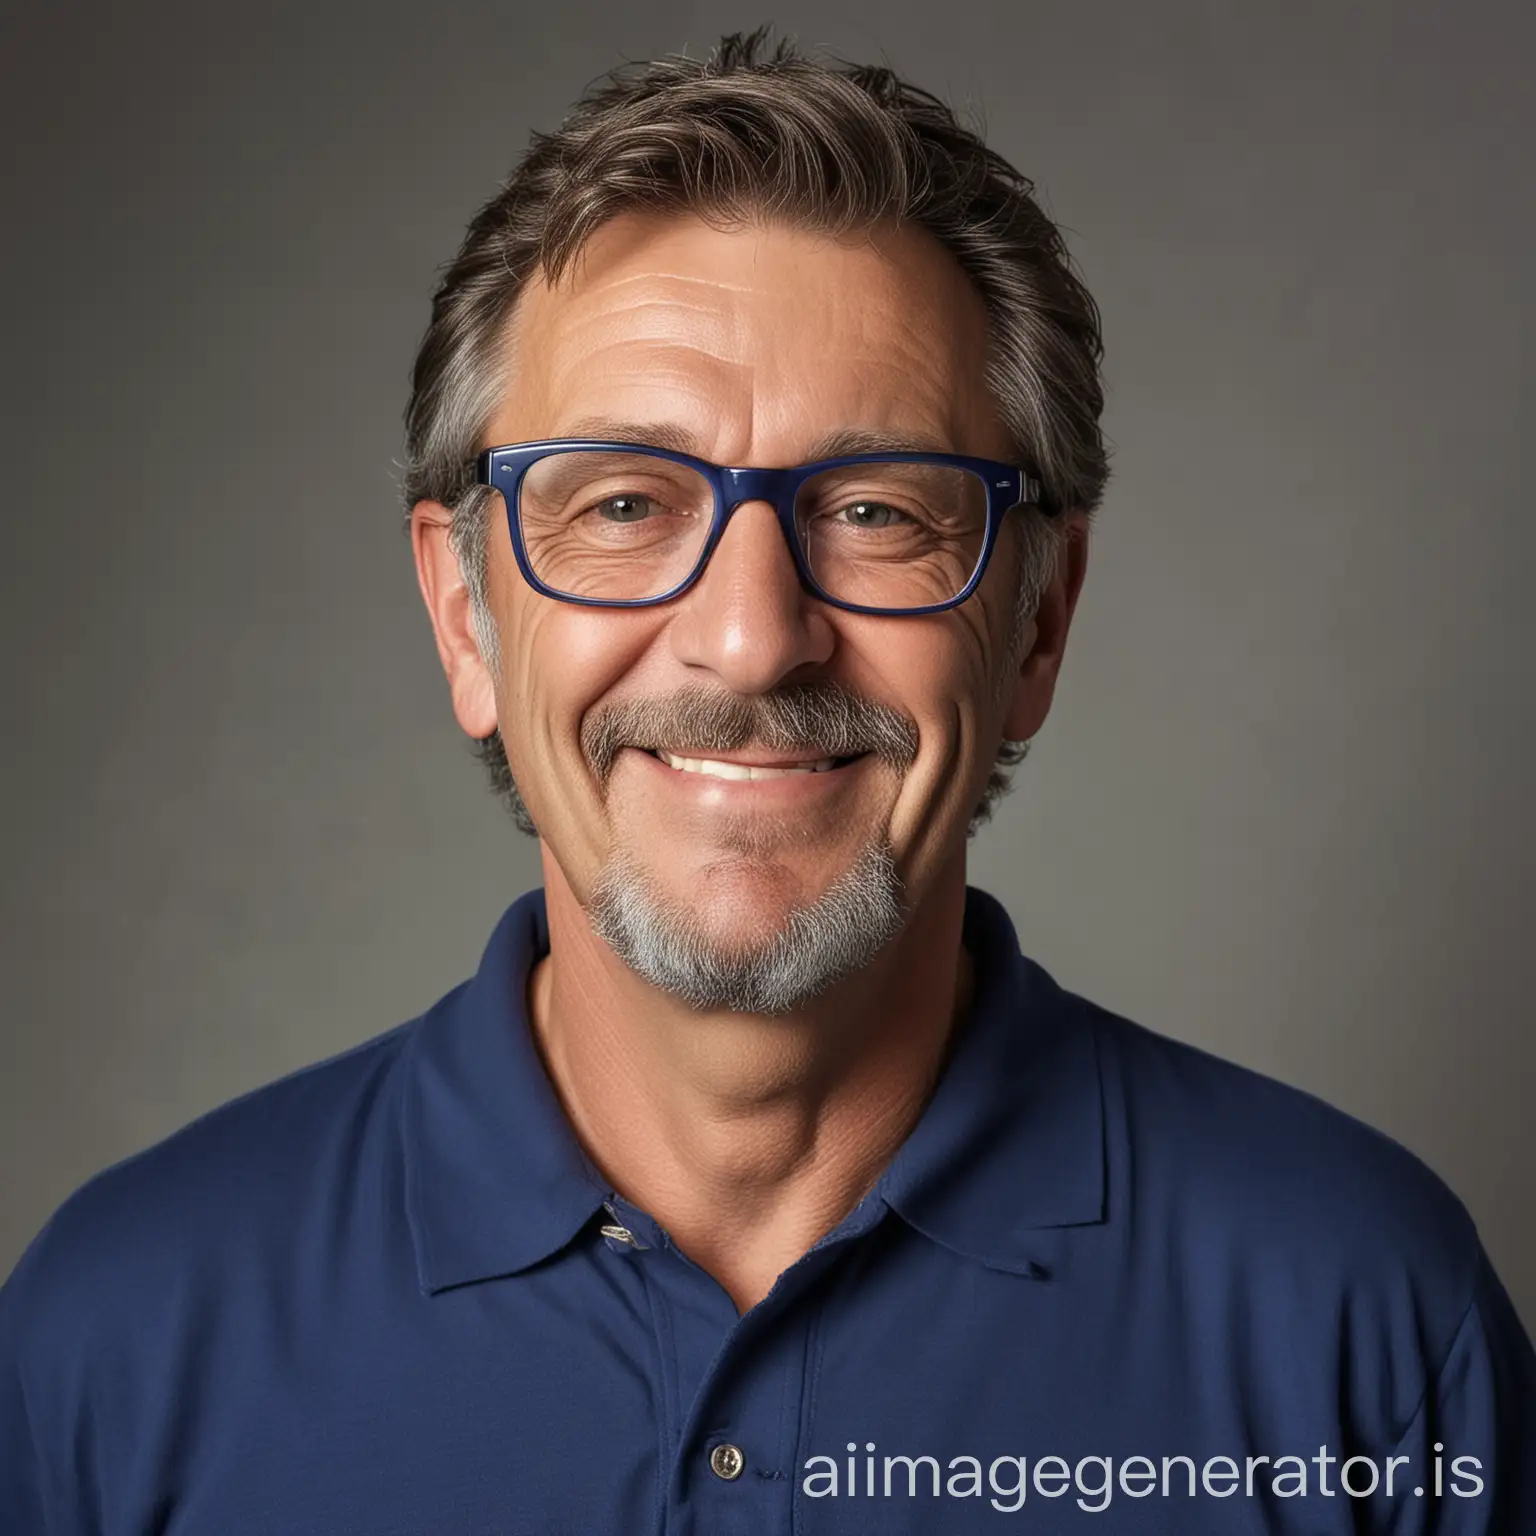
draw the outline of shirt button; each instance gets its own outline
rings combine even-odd
[[[742,1450],[734,1444],[723,1443],[714,1447],[709,1458],[711,1469],[722,1480],[730,1481],[738,1478],[744,1469],[745,1459]]]

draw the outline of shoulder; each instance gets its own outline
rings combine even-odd
[[[34,1239],[4,1286],[0,1310],[27,1345],[56,1360],[69,1339],[84,1347],[97,1326],[115,1333],[119,1312],[151,1325],[156,1315],[185,1308],[189,1294],[213,1292],[228,1272],[244,1269],[293,1243],[317,1202],[351,1197],[361,1180],[380,1176],[390,1148],[401,1059],[411,1046],[414,1021],[218,1106],[157,1143],[96,1174],[66,1199]]]
[[[1219,1268],[1241,1269],[1254,1289],[1294,1305],[1326,1306],[1334,1315],[1372,1298],[1387,1308],[1411,1295],[1414,1313],[1447,1343],[1473,1295],[1482,1251],[1476,1228],[1463,1203],[1436,1172],[1404,1145],[1316,1095],[1142,1026],[1072,993],[1062,993],[1070,1008],[1094,1036],[1099,1058],[1112,1167],[1131,1202]]]

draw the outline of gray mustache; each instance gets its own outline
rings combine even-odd
[[[823,683],[794,685],[762,695],[741,696],[702,687],[684,689],[664,697],[619,701],[591,714],[583,723],[580,734],[581,749],[601,781],[605,783],[620,749],[630,747],[692,755],[758,746],[775,753],[793,752],[807,758],[848,757],[869,753],[898,769],[909,767],[916,755],[919,734],[913,721],[893,708],[870,701],[831,681]]]

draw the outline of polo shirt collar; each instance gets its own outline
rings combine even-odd
[[[550,946],[543,890],[535,887],[510,906],[491,936],[476,975],[449,994],[415,1024],[408,1052],[403,1110],[407,1169],[407,1203],[422,1288],[428,1291],[523,1271],[568,1244],[612,1193],[575,1138],[537,1051],[526,1005],[528,976]]]
[[[934,1241],[990,1266],[1021,1273],[1037,1272],[1040,1230],[1103,1220],[1105,1175],[1100,1077],[1091,1026],[1042,967],[1021,954],[1009,915],[995,899],[972,886],[966,893],[964,941],[976,964],[973,1006],[924,1113],[877,1184],[875,1193],[908,1223]],[[610,1188],[580,1147],[539,1059],[525,1005],[528,975],[550,946],[543,890],[536,888],[511,905],[494,931],[475,977],[449,994],[412,1027],[406,1048],[403,1118],[407,1172],[406,1199],[421,1285],[427,1292],[524,1270],[565,1247],[611,1196]]]
[[[909,1224],[943,1245],[989,1266],[1023,1274],[1048,1274],[1040,1259],[1059,1250],[1042,1235],[1052,1229],[1102,1222],[1107,1208],[1103,1096],[1096,1042],[1087,1011],[1038,964],[1021,953],[1012,921],[998,900],[972,886],[967,891],[962,941],[975,960],[974,1002],[926,1109],[877,1185],[878,1192]]]

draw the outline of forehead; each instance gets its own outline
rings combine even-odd
[[[558,285],[537,277],[523,292],[510,320],[508,391],[489,434],[492,441],[569,434],[594,419],[673,424],[712,444],[707,451],[756,449],[782,457],[791,441],[837,429],[892,432],[962,451],[996,453],[1002,436],[985,383],[988,329],[983,301],[957,261],[934,237],[916,226],[881,226],[837,238],[778,223],[718,229],[690,216],[625,215],[601,226]]]

